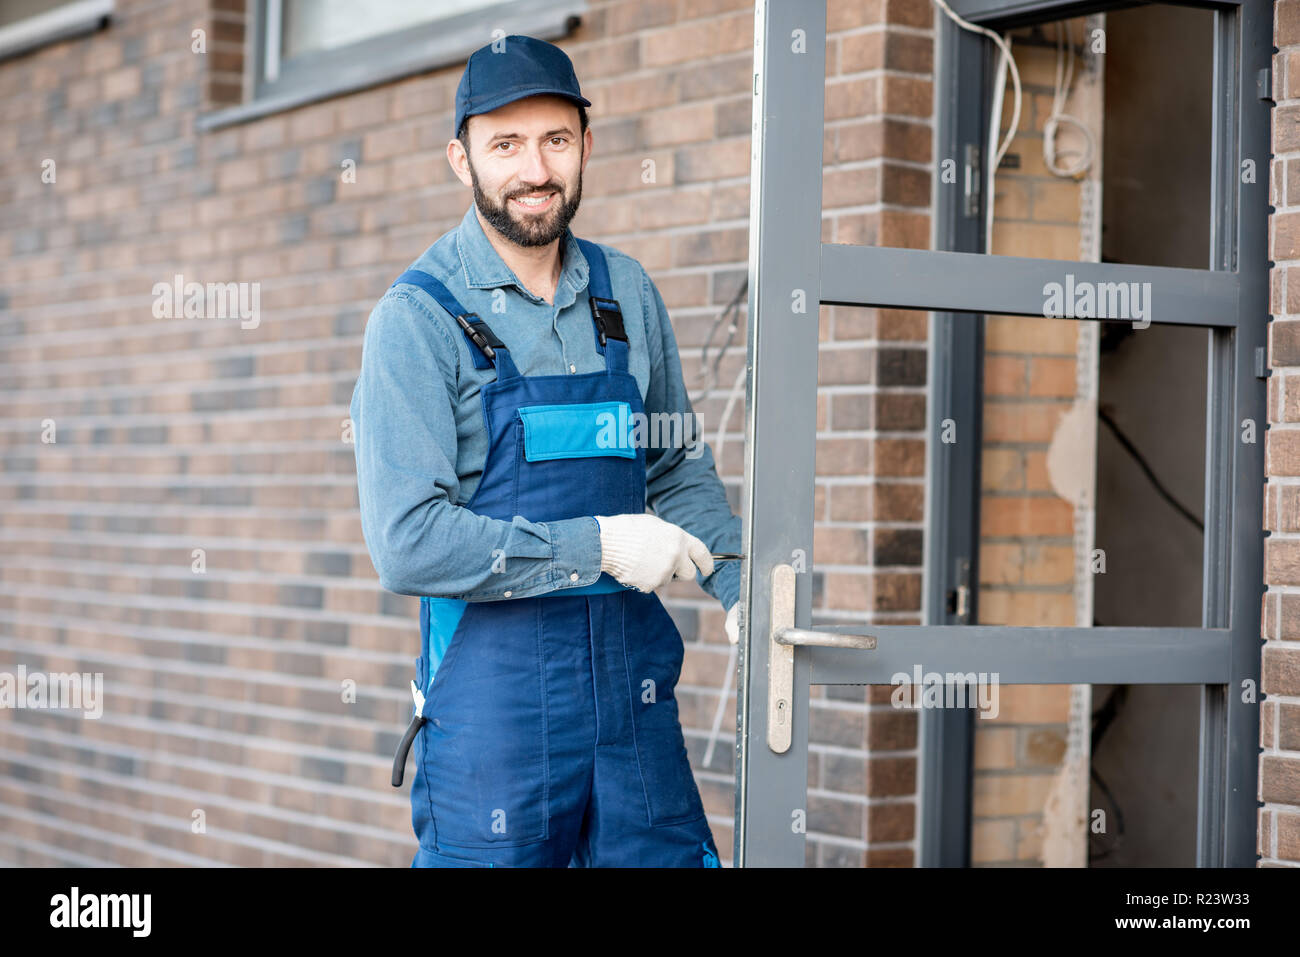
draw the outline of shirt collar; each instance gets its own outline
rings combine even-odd
[[[540,302],[519,280],[487,238],[476,214],[476,207],[472,202],[457,229],[457,248],[462,263],[465,285],[470,288],[488,288],[514,284],[522,294]],[[562,242],[562,271],[558,281],[555,297],[556,304],[560,305],[560,290],[567,285],[572,291],[573,297],[586,286],[589,276],[589,266],[571,229],[566,227]]]

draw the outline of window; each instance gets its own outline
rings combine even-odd
[[[290,60],[321,51],[332,50],[373,37],[469,11],[495,5],[499,0],[446,0],[437,8],[419,0],[372,0],[366,6],[364,17],[357,16],[357,5],[346,0],[282,0],[278,5],[282,10],[281,55]]]
[[[473,51],[500,36],[519,33],[550,40],[560,39],[576,27],[587,8],[586,0],[447,0],[374,0],[363,5],[350,0],[250,0],[245,60],[249,101],[200,116],[199,129],[212,129],[445,66],[463,63]]]
[[[64,0],[58,3],[47,0],[0,0],[0,59],[16,56],[53,42],[91,32],[103,26],[113,10],[113,0]]]

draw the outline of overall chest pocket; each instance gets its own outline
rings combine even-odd
[[[598,402],[525,406],[517,409],[515,422],[516,440],[513,513],[538,522],[556,521],[583,516],[644,511],[645,493],[644,450],[638,446],[633,407],[628,401],[611,400]]]
[[[521,407],[517,413],[522,431],[523,459],[527,462],[542,462],[563,459],[579,459],[599,457],[637,459],[637,450],[634,440],[634,423],[630,403],[623,401],[605,401],[589,403],[540,405]]]

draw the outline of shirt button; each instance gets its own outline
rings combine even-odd
[[[573,572],[569,577],[571,581],[575,582],[578,581],[580,576],[577,572]]]
[[[506,590],[503,594],[504,599],[505,598],[509,598],[513,595],[511,590]]]
[[[571,374],[576,372],[576,365],[571,363],[569,366],[569,370]]]

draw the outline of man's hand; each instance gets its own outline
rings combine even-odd
[[[734,645],[738,644],[739,636],[739,618],[740,604],[737,602],[731,606],[727,614],[725,622],[725,629],[729,642]]]
[[[610,574],[621,583],[641,592],[652,592],[674,579],[694,579],[696,566],[705,577],[713,573],[713,561],[708,548],[698,539],[677,526],[648,513],[608,516],[595,516],[599,526],[601,547],[601,570]]]

